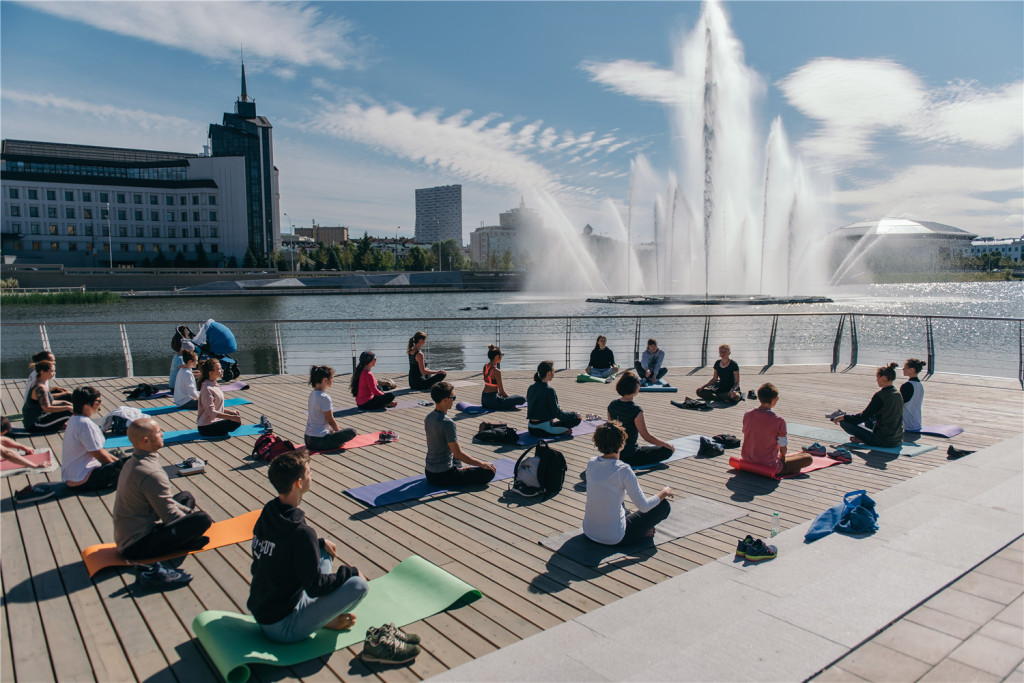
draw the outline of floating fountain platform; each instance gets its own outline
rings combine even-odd
[[[675,304],[698,305],[763,305],[833,303],[831,298],[820,296],[792,296],[782,297],[763,295],[713,295],[709,296],[691,295],[664,295],[654,296],[614,295],[613,296],[588,298],[586,302],[639,305],[660,305]]]

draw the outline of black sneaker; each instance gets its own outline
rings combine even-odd
[[[953,460],[958,459],[971,454],[976,451],[964,450],[956,449],[954,446],[950,445],[947,450],[947,459]]]
[[[398,435],[393,431],[390,430],[380,431],[378,438],[378,443],[385,444],[393,442],[398,440]]]
[[[748,562],[757,562],[774,559],[777,555],[777,548],[764,543],[760,538],[747,545],[745,557]]]
[[[739,540],[737,544],[736,557],[746,558],[749,547],[753,544],[754,540],[752,536],[748,534],[744,539]]]
[[[41,484],[30,485],[18,491],[14,495],[14,499],[16,503],[25,504],[41,501],[55,496],[55,488],[51,486],[45,486]]]
[[[382,626],[379,630],[394,635],[397,639],[409,644],[417,645],[422,641],[419,635],[405,632],[399,628],[393,623],[389,623]]]
[[[746,398],[750,400],[758,400],[757,394],[756,394],[755,390],[749,390],[747,394]]]
[[[391,633],[371,627],[367,632],[362,651],[359,656],[363,662],[376,662],[390,664],[404,664],[414,660],[421,650],[418,645],[404,642]]]
[[[188,585],[193,579],[192,575],[183,570],[166,568],[159,563],[149,565],[139,565],[136,569],[136,582],[139,587],[150,590],[160,591],[176,589]]]
[[[273,433],[273,427],[271,422],[265,414],[260,416],[260,425],[264,432],[265,433]]]
[[[197,457],[192,456],[175,465],[177,472],[179,476],[188,476],[200,473],[205,471],[206,463]]]

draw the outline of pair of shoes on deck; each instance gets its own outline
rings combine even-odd
[[[413,661],[422,649],[419,647],[420,639],[418,635],[404,632],[392,623],[378,627],[369,627],[366,632],[363,649],[359,656],[363,662],[376,662],[390,664],[403,664]]]
[[[150,565],[137,565],[135,570],[136,576],[136,585],[146,590],[161,591],[171,590],[188,585],[194,577],[184,570],[170,568],[158,562]]]
[[[740,540],[737,545],[736,556],[744,559],[749,562],[759,562],[772,559],[777,558],[777,547],[768,545],[762,539],[754,539],[751,535],[747,535],[744,539]]]

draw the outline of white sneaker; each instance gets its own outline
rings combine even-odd
[[[837,410],[825,416],[830,422],[838,417],[844,416],[847,414],[841,410]]]
[[[176,466],[179,476],[188,476],[200,473],[205,471],[206,462],[194,456],[174,465]]]

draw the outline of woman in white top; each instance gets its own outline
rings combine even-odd
[[[631,467],[619,459],[619,454],[627,440],[627,434],[619,423],[612,421],[599,426],[593,436],[594,443],[601,454],[590,459],[587,468],[587,492],[583,530],[585,535],[591,540],[601,544],[629,546],[654,535],[656,525],[669,516],[670,506],[667,499],[673,498],[672,488],[666,487],[653,496],[645,495]],[[623,505],[627,493],[638,510],[627,516]]]
[[[313,365],[310,370],[309,384],[313,389],[308,398],[308,415],[304,435],[305,446],[312,451],[328,451],[337,450],[356,436],[355,430],[350,428],[341,429],[334,418],[332,398],[325,392],[332,386],[335,373],[332,367]]]
[[[198,356],[194,351],[183,349],[181,353],[182,364],[179,369],[173,387],[173,397],[174,403],[177,407],[188,410],[194,410],[198,408],[198,400],[200,395],[196,385],[194,370],[198,363]]]

